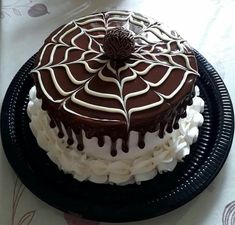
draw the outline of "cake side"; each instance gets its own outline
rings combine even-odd
[[[68,135],[61,138],[57,137],[58,127],[50,128],[50,118],[45,110],[41,110],[42,100],[36,98],[36,90],[34,86],[30,91],[29,97],[30,99],[27,111],[31,121],[30,127],[40,147],[46,151],[48,156],[58,167],[66,173],[72,174],[74,178],[80,181],[89,180],[96,183],[114,183],[119,185],[123,185],[135,182],[139,183],[153,178],[159,173],[170,171],[174,169],[178,162],[182,161],[184,157],[190,153],[190,145],[196,141],[199,133],[198,127],[203,123],[203,117],[201,113],[204,108],[204,102],[199,96],[199,90],[196,86],[196,93],[191,106],[187,106],[187,116],[183,119],[179,119],[179,129],[175,130],[171,133],[166,133],[162,139],[158,137],[158,133],[146,133],[145,140],[148,145],[145,149],[141,149],[132,144],[137,140],[137,133],[131,132],[129,140],[130,151],[127,153],[122,152],[120,139],[118,142],[117,147],[118,152],[117,156],[113,157],[109,154],[109,149],[112,142],[108,136],[105,137],[105,143],[103,147],[99,147],[96,138],[87,139],[83,130],[82,134],[84,141],[84,151],[78,151],[77,148],[76,138],[74,144],[68,146],[67,141]]]

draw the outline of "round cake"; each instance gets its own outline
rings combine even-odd
[[[199,97],[199,91],[195,84],[198,77],[197,63],[192,48],[174,31],[160,23],[133,12],[123,11],[108,11],[110,12],[92,14],[73,21],[56,29],[45,41],[38,53],[34,68],[31,72],[35,85],[30,92],[30,101],[28,105],[28,113],[31,120],[31,128],[40,146],[48,152],[48,156],[66,173],[71,173],[78,181],[89,180],[99,183],[112,183],[123,184],[151,179],[159,172],[173,170],[177,162],[189,153],[189,147],[198,137],[198,127],[203,121],[202,113],[204,101]]]

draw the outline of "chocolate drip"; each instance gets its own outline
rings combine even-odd
[[[62,128],[61,122],[57,121],[55,121],[57,127],[59,131],[58,132],[58,136],[59,138],[63,138],[64,136],[64,134]]]
[[[88,129],[85,133],[86,138],[90,139],[95,135],[92,135],[92,131],[91,133]],[[99,137],[98,138],[99,140]]]
[[[167,124],[167,126],[166,130],[169,134],[170,133],[173,131],[173,126],[174,116],[172,116],[172,118],[170,120]]]
[[[117,154],[116,143],[116,139],[114,142],[112,139],[111,145],[111,149],[110,153],[111,151],[111,156],[115,157]]]
[[[66,131],[68,136],[67,143],[68,145],[72,145],[74,142],[72,135],[72,129],[70,128],[66,128]]]
[[[191,93],[193,94],[189,94],[177,107],[175,107],[174,111],[171,112],[169,116],[165,117],[167,118],[164,120],[168,122],[164,122],[164,121],[160,123],[159,136],[161,138],[165,137],[164,136],[164,131],[166,126],[166,132],[170,133],[174,130],[172,129],[179,129],[179,119],[181,118],[185,118],[187,115],[186,109],[189,104],[190,106],[193,102],[192,96],[196,94],[195,93]],[[169,119],[170,117],[170,121]]]
[[[193,100],[194,99],[190,98],[187,105],[192,105],[193,104]]]
[[[102,136],[100,137],[98,137],[98,143],[99,147],[105,146],[104,145],[104,137]]]
[[[47,104],[42,101],[42,103],[41,107],[43,110],[47,110]],[[37,98],[41,98],[39,97],[37,96]]]
[[[122,151],[126,153],[129,152],[128,141],[127,139],[122,139]]]
[[[166,123],[167,122],[163,121],[161,122],[160,123],[159,134],[157,135],[161,138],[163,138],[165,133],[164,131],[165,129]]]
[[[178,112],[175,118],[175,120],[173,126],[174,129],[179,129],[179,122],[178,124],[180,117],[179,113]]]
[[[143,149],[145,146],[145,140],[144,140],[146,132],[140,131],[142,132],[137,133],[139,134],[138,140],[138,144],[139,148]]]
[[[76,133],[77,143],[77,149],[80,151],[82,151],[84,148],[83,140],[82,131],[80,128]]]
[[[72,145],[74,143],[73,139],[68,139],[67,142],[68,145]]]
[[[185,118],[187,115],[186,110],[184,109],[181,115],[181,118]]]
[[[187,103],[186,105],[187,99],[187,98],[181,103],[179,111],[180,112],[180,116],[181,118],[185,118],[187,116],[186,109]]]
[[[191,98],[195,97],[196,93],[194,88],[193,91],[191,93]]]
[[[157,129],[158,131],[158,126],[157,128],[155,123],[156,122],[152,123],[149,127],[148,131],[151,132],[151,133],[156,131]]]
[[[141,130],[138,134],[138,144],[139,148],[143,149],[145,146],[145,135],[147,131],[150,132],[154,132],[155,130],[159,130],[159,134],[158,134],[160,138],[163,138],[165,134],[165,128],[168,133],[172,133],[173,129],[178,129],[179,127],[179,119],[182,118],[186,117],[187,113],[186,112],[186,106],[192,104],[192,94],[190,94],[176,107],[174,107],[174,109],[171,113],[166,116],[166,118],[161,121],[159,126],[156,127],[155,122],[153,125],[149,126],[148,130]],[[77,145],[77,149],[81,152],[84,148],[82,133],[82,129],[79,129],[75,132],[78,144]],[[59,131],[57,136],[61,138],[65,136],[64,135],[62,127],[62,124],[53,119],[53,117],[49,117],[51,118],[50,125],[53,129],[56,125],[57,126]],[[72,145],[74,142],[72,135],[72,129],[70,128],[66,128],[66,130],[68,137],[67,141],[68,145]],[[122,138],[122,151],[127,153],[129,150],[128,141],[129,137],[127,138]],[[110,152],[113,157],[117,156],[116,140],[112,140]],[[105,143],[104,136],[98,136],[98,144],[101,148]],[[87,138],[92,138],[94,135],[92,130],[88,130],[85,134]]]
[[[56,126],[56,125],[53,119],[50,117],[50,119],[51,119],[49,124],[51,128],[55,128]]]

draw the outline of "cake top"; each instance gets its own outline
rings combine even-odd
[[[56,113],[57,117],[67,125],[72,127],[76,123],[87,132],[88,136],[108,135],[113,139],[124,138],[129,130],[134,130],[142,132],[151,131],[159,129],[159,121],[166,119],[170,108],[182,103],[182,99],[188,97],[191,93],[198,75],[195,57],[187,42],[176,33],[160,23],[136,13],[124,11],[111,11],[103,13],[97,13],[74,20],[54,31],[46,40],[39,52],[35,68],[32,73],[37,89],[38,97],[43,99],[43,107],[52,114]]]

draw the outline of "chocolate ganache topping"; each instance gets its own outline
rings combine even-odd
[[[138,144],[141,149],[145,146],[144,137],[146,132],[159,131],[159,136],[163,138],[165,130],[171,132],[173,128],[178,129],[178,118],[186,116],[185,107],[191,103],[195,82],[198,76],[196,60],[192,50],[185,40],[180,37],[175,31],[170,30],[160,23],[136,13],[124,11],[111,11],[104,13],[97,13],[75,20],[55,30],[45,41],[37,56],[35,68],[32,72],[37,91],[37,97],[42,99],[43,109],[47,111],[51,119],[51,127],[57,126],[59,131],[58,136],[63,137],[66,131],[68,137],[67,144],[72,145],[76,137],[79,151],[84,148],[82,135],[83,131],[87,138],[97,137],[99,146],[104,145],[104,136],[109,136],[112,142],[111,155],[116,156],[116,140],[122,138],[122,148],[124,152],[128,152],[128,138],[131,130],[139,132],[139,139]],[[118,32],[119,39],[115,40],[113,33]],[[122,38],[125,42],[120,45]],[[118,58],[123,60],[113,60]],[[128,34],[124,34],[127,30]]]

